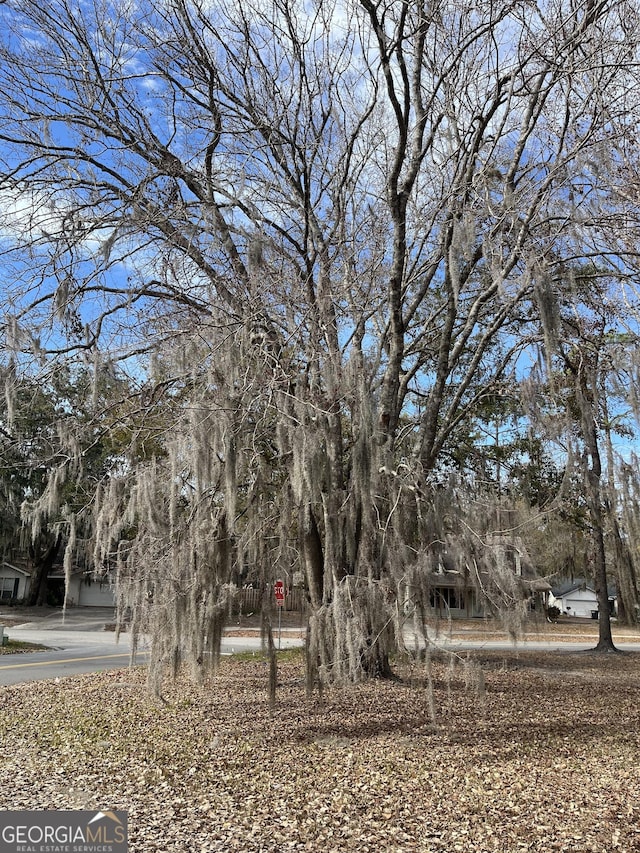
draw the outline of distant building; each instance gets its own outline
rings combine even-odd
[[[478,563],[472,560],[460,562],[451,560],[445,552],[441,555],[437,569],[428,573],[426,577],[429,591],[429,605],[432,612],[440,617],[461,618],[485,617],[491,613],[487,603],[487,594],[501,589],[511,597],[528,602],[531,608],[538,606],[541,611],[546,606],[551,587],[548,582],[538,575],[521,540],[507,540],[496,535],[487,537],[484,544],[490,556],[485,553],[483,568],[477,568]],[[405,611],[410,610],[413,591],[409,585],[405,590]]]
[[[109,579],[95,579],[91,573],[79,570],[72,573],[67,602],[71,606],[88,606],[115,607],[114,591]],[[31,574],[28,567],[21,567],[3,561],[0,565],[0,604],[17,603],[24,601],[28,595],[31,583]],[[62,604],[64,597],[64,574],[61,567],[53,570],[48,579],[48,590],[57,603]]]
[[[24,599],[28,592],[31,578],[29,572],[16,566],[3,562],[0,566],[0,603],[5,603],[13,601],[20,601]]]
[[[553,588],[549,597],[549,605],[557,607],[563,615],[573,616],[583,618],[597,618],[598,612],[598,600],[593,582],[582,579],[576,579],[571,581],[567,581]],[[608,596],[611,615],[615,615],[617,604],[617,595],[615,587],[611,586],[608,589]]]

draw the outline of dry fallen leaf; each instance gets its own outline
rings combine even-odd
[[[529,851],[572,853],[632,853],[640,848],[640,658],[630,655],[603,659],[587,655],[534,654],[520,652],[484,656],[486,695],[481,704],[464,688],[465,672],[436,662],[432,668],[438,718],[432,723],[426,687],[413,674],[412,684],[377,682],[326,691],[321,705],[305,697],[299,662],[283,662],[275,715],[270,715],[265,670],[259,660],[226,660],[212,684],[195,686],[183,680],[165,691],[166,705],[159,706],[146,695],[144,673],[134,670],[0,688],[1,809],[112,807],[129,811],[131,853],[331,851],[506,853]]]

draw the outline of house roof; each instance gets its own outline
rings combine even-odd
[[[17,572],[22,575],[28,577],[30,576],[30,573],[24,569],[17,566],[6,561],[3,561],[0,565],[0,572],[4,568]]]
[[[443,588],[447,587],[454,588],[462,588],[466,586],[473,587],[473,578],[469,575],[465,575],[459,571],[455,570],[453,571],[439,572],[429,572],[428,578],[432,587],[436,587]],[[521,583],[523,589],[529,593],[540,592],[549,592],[552,588],[545,579],[537,577],[530,578],[514,575],[514,578]],[[488,571],[480,571],[478,574],[481,581],[485,584],[490,584],[492,576]]]
[[[519,581],[524,591],[530,594],[537,592],[547,593],[551,591],[551,586],[546,579],[540,577],[531,560],[523,540],[519,537],[508,537],[499,533],[488,533],[484,544],[495,553],[496,560],[499,554],[505,555],[510,554],[514,557],[512,568],[514,577]],[[473,574],[490,584],[493,574],[485,568],[476,568],[475,572],[470,571],[468,566],[456,569],[456,562],[445,549],[439,556],[440,564],[439,570],[430,571],[428,576],[432,586],[436,587],[461,587],[473,584]],[[520,571],[516,574],[516,565],[515,554],[518,558]]]
[[[592,581],[581,578],[575,578],[577,579],[565,581],[557,586],[553,587],[551,591],[554,598],[558,599],[578,590],[589,590],[595,594],[595,586]],[[618,595],[615,584],[609,584],[607,590],[608,598],[614,598]]]
[[[535,578],[537,579],[530,580],[524,579],[524,584],[533,592],[550,592],[551,588],[550,584],[543,578]]]
[[[17,572],[26,577],[31,577],[34,573],[34,567],[26,560],[19,565],[14,562],[4,560],[0,562],[0,571],[3,566]],[[57,560],[48,574],[48,578],[58,579],[66,577],[65,570],[62,561]],[[72,575],[81,574],[86,574],[91,573],[77,564],[72,567]]]

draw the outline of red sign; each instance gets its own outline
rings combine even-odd
[[[274,592],[276,600],[276,604],[283,607],[285,599],[285,588],[283,580],[279,579],[274,582]]]

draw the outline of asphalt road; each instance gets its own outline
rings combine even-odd
[[[118,652],[102,647],[94,647],[84,648],[80,647],[0,656],[0,685],[8,685],[26,682],[57,678],[91,672],[95,672],[129,666],[130,652],[124,649]],[[143,663],[147,653],[138,653],[137,662]]]
[[[113,613],[94,608],[78,609],[68,613],[64,621],[59,611],[54,611],[17,626],[5,628],[5,632],[11,639],[42,644],[48,647],[48,651],[42,651],[0,656],[0,686],[127,667],[130,659],[130,645],[128,633],[121,634],[118,644],[113,631],[104,631],[105,625],[113,621]],[[578,641],[556,639],[521,641],[515,645],[507,639],[468,639],[460,635],[452,637],[441,636],[430,639],[433,645],[461,652],[468,650],[501,650],[562,651],[567,652],[588,650],[596,644],[593,638],[585,638]],[[239,637],[233,629],[222,641],[222,655],[259,650],[261,646],[259,632],[252,632]],[[288,648],[303,645],[300,632],[282,631],[281,648]],[[617,641],[617,647],[626,651],[640,651],[640,643],[635,637],[625,641]],[[135,664],[145,664],[148,653],[143,644],[137,653]],[[408,647],[412,647],[414,641],[407,631],[405,637]],[[4,615],[0,611],[0,625]]]
[[[0,656],[0,685],[8,685],[127,667],[130,662],[130,642],[128,633],[121,634],[117,643],[114,631],[105,631],[105,624],[113,623],[113,612],[95,608],[78,608],[68,613],[64,619],[59,611],[48,612],[44,615],[33,615],[32,621],[13,626],[5,627],[4,632],[12,640],[41,644],[47,647],[46,651],[25,652]],[[247,636],[230,636],[223,639],[221,652],[226,655],[242,652],[260,650],[261,644],[259,632],[254,632]],[[283,632],[281,647],[287,648],[303,644],[300,637]],[[144,664],[149,656],[144,642],[136,653],[135,664]],[[0,625],[5,615],[8,620],[16,615],[0,613]]]
[[[130,659],[128,644],[118,646],[114,644],[109,646],[83,645],[43,651],[0,656],[0,686],[50,679],[57,679],[80,674],[127,667]],[[442,647],[459,652],[470,650],[515,650],[560,651],[567,652],[588,650],[593,647],[594,642],[544,642],[538,641],[519,643],[515,646],[509,641],[449,641],[442,643]],[[256,637],[230,638],[223,641],[222,654],[260,650],[260,638]],[[627,651],[640,651],[640,643],[619,643],[618,648]],[[135,663],[144,665],[148,652],[142,648],[137,654]],[[300,641],[283,638],[282,648],[300,645]]]

